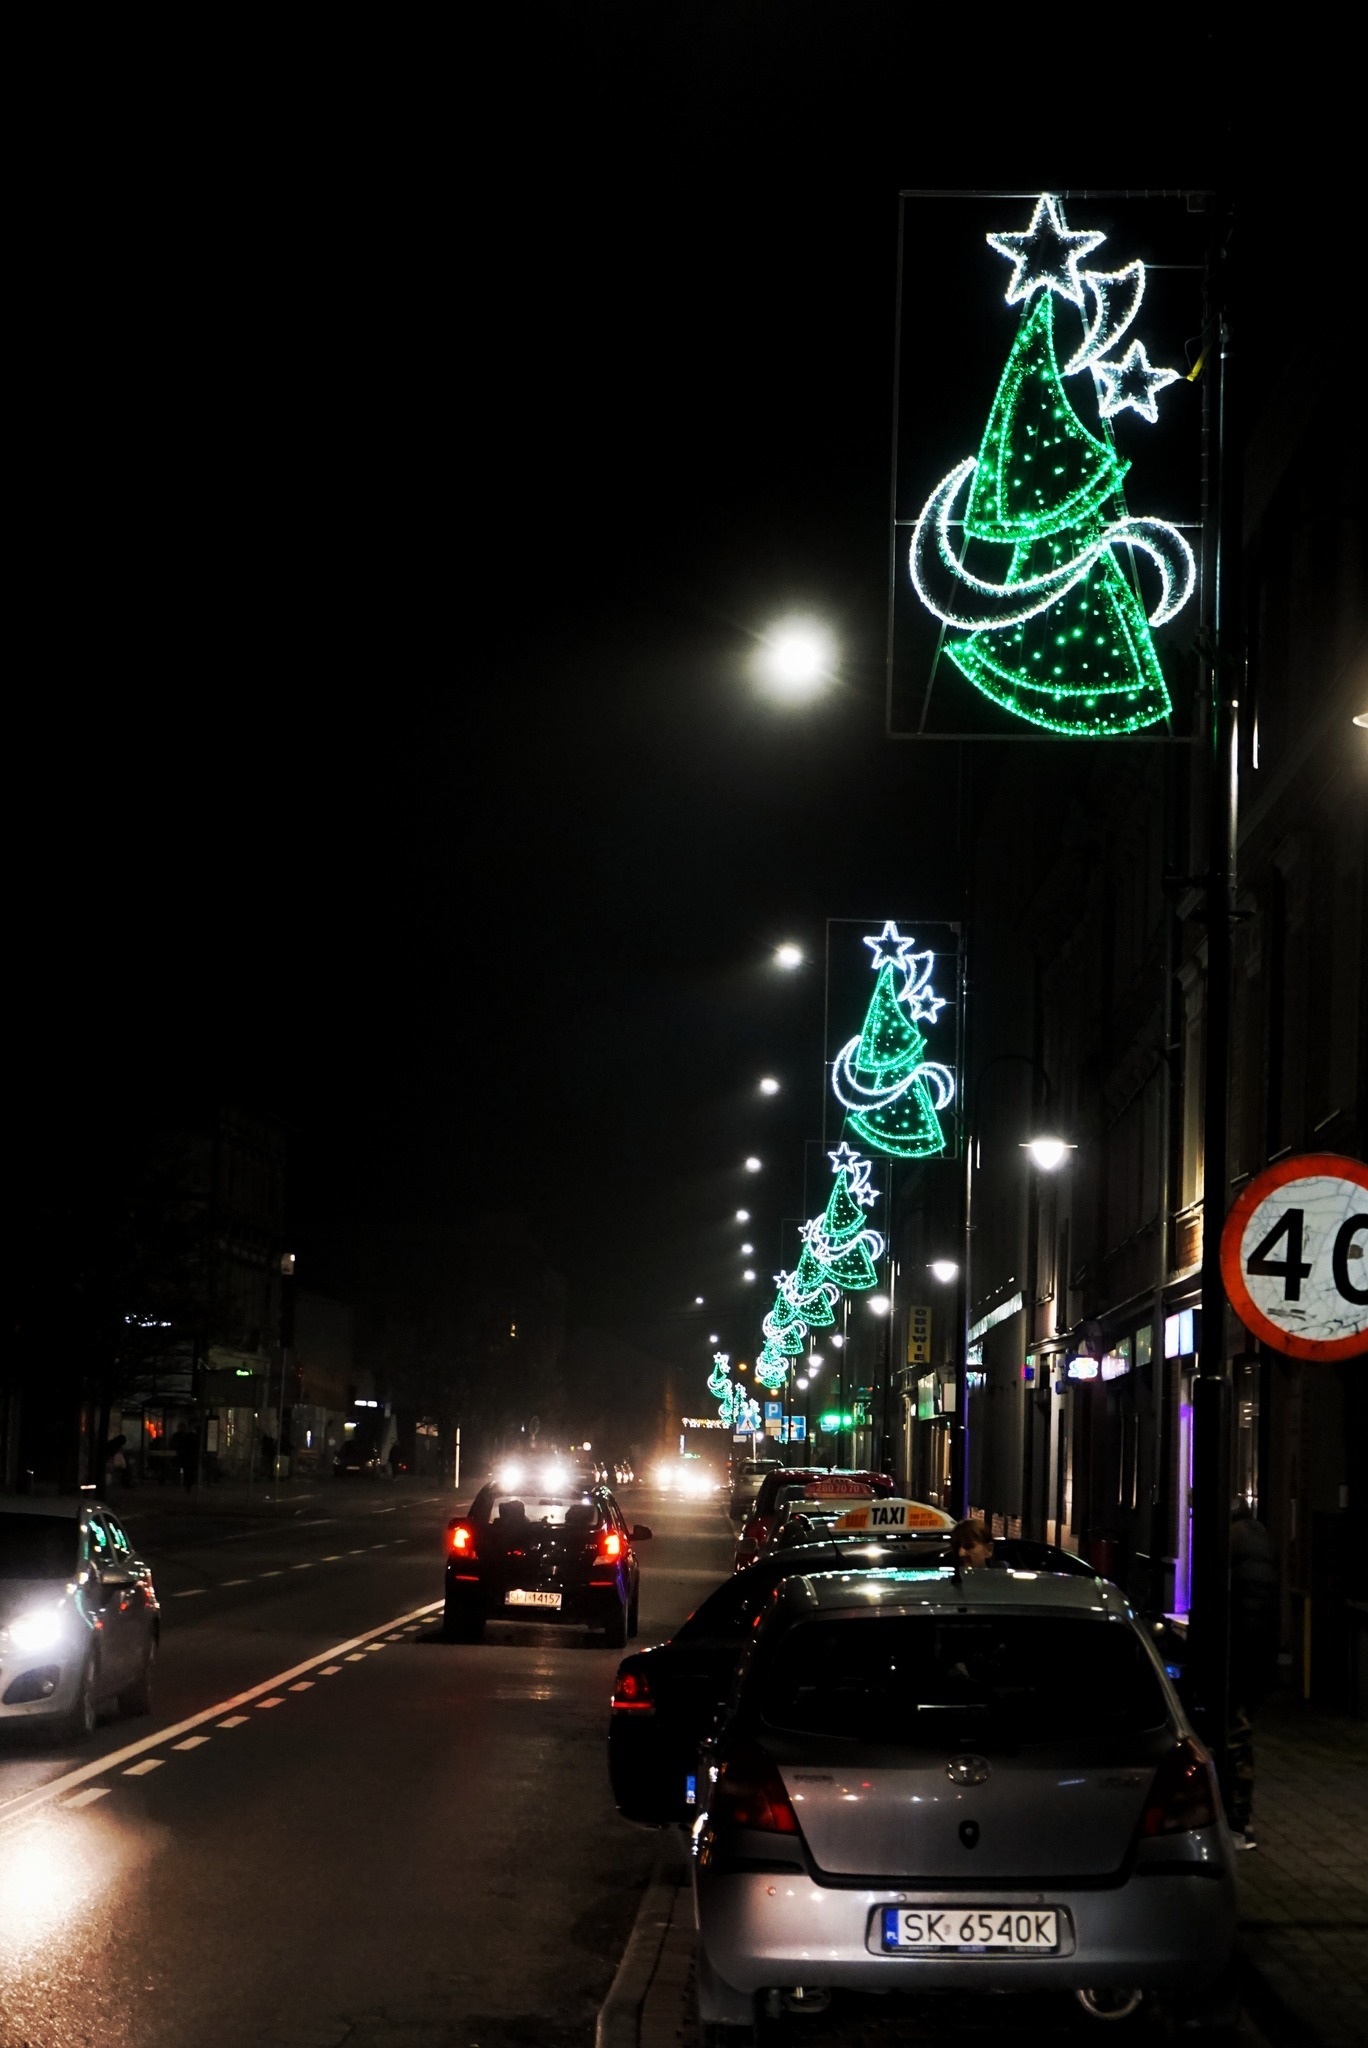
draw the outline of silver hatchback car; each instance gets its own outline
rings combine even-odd
[[[1074,1991],[1097,2016],[1121,2016],[1151,1992],[1192,2021],[1225,2022],[1236,1913],[1233,1861],[1211,1765],[1125,1599],[1104,1581],[994,1568],[964,1573],[934,1568],[787,1578],[757,1632],[712,1754],[704,1807],[694,1829],[699,2011],[706,2041],[740,2040],[764,2011],[817,2009],[841,1992]]]
[[[138,1556],[116,1514],[95,1500],[0,1494],[0,1730],[23,1723],[49,1722],[60,1739],[82,1737],[92,1732],[99,1708],[113,1702],[124,1713],[150,1712],[152,1679],[159,1638],[160,1610],[149,1566]]]

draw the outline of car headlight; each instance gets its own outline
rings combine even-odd
[[[8,1625],[9,1636],[16,1649],[26,1655],[37,1654],[55,1647],[60,1641],[64,1633],[65,1616],[62,1608],[54,1606],[31,1610],[13,1617]]]
[[[521,1463],[513,1461],[503,1467],[499,1476],[499,1485],[502,1490],[511,1491],[522,1485],[524,1478],[524,1469]]]

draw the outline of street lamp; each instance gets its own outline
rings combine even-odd
[[[735,1212],[735,1220],[739,1223],[743,1224],[750,1221],[750,1212],[742,1207]]]
[[[793,617],[776,624],[761,640],[755,664],[756,677],[772,695],[786,702],[801,702],[816,696],[832,679],[837,649],[830,633],[820,622],[810,618]]]
[[[704,1297],[700,1295],[695,1295],[695,1305],[700,1307],[704,1305]]]
[[[751,1283],[755,1281],[756,1277],[756,1273],[752,1268],[748,1268],[743,1271],[742,1277],[744,1282]]]
[[[743,1256],[749,1256],[753,1254],[754,1250],[754,1245],[750,1242],[743,1242],[740,1249]]]
[[[791,971],[801,966],[804,958],[802,951],[796,944],[785,942],[778,946],[774,955],[775,965],[784,970]]]
[[[759,1091],[765,1096],[773,1096],[780,1092],[780,1083],[775,1077],[765,1076],[759,1082]]]
[[[1057,1136],[1039,1135],[1022,1142],[1022,1148],[1029,1152],[1035,1165],[1045,1171],[1053,1171],[1061,1165],[1069,1151],[1078,1148]]]
[[[946,1285],[951,1283],[958,1277],[959,1267],[958,1262],[947,1259],[938,1259],[930,1263],[929,1271],[939,1284]]]
[[[745,1170],[750,1173],[758,1173],[762,1168],[762,1162],[756,1155],[749,1155],[744,1162]]]

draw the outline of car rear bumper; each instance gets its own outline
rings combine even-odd
[[[1112,1985],[1167,1993],[1199,1991],[1219,1976],[1232,1948],[1236,1916],[1234,1881],[1227,1869],[1215,1874],[1149,1875],[1106,1889],[1069,1889],[1067,1885],[1014,1891],[1009,1885],[970,1893],[890,1887],[866,1890],[821,1886],[799,1870],[733,1874],[694,1871],[700,1941],[712,1972],[743,1993],[797,1985],[872,1992],[1069,1990]],[[888,1905],[981,1908],[990,1905],[1023,1910],[1052,1906],[1062,1913],[1060,1950],[1050,1954],[993,1953],[930,1955],[885,1954],[878,1949],[879,1909]]]

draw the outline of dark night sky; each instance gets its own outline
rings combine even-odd
[[[738,1162],[752,1146],[776,1166],[756,1222],[765,1274],[819,1109],[820,982],[768,969],[779,938],[820,946],[824,917],[953,903],[955,810],[945,761],[883,740],[882,676],[898,187],[1201,180],[1186,117],[1202,91],[1200,45],[1142,124],[1110,124],[1115,161],[1080,164],[1058,56],[988,47],[915,6],[864,3],[522,8],[460,47],[313,52],[283,65],[230,112],[187,95],[154,131],[124,135],[119,178],[82,203],[95,329],[71,398],[84,489],[74,515],[82,644],[103,650],[79,720],[38,706],[56,811],[27,858],[36,1092],[197,1088],[269,1104],[292,1125],[298,1223],[333,1285],[341,1228],[524,1207],[569,1281],[575,1320],[623,1321],[667,1311],[732,1268]],[[756,634],[791,607],[829,619],[842,647],[841,681],[819,707],[795,714],[758,697],[745,668]],[[772,1069],[789,1092],[763,1106],[752,1084]]]

